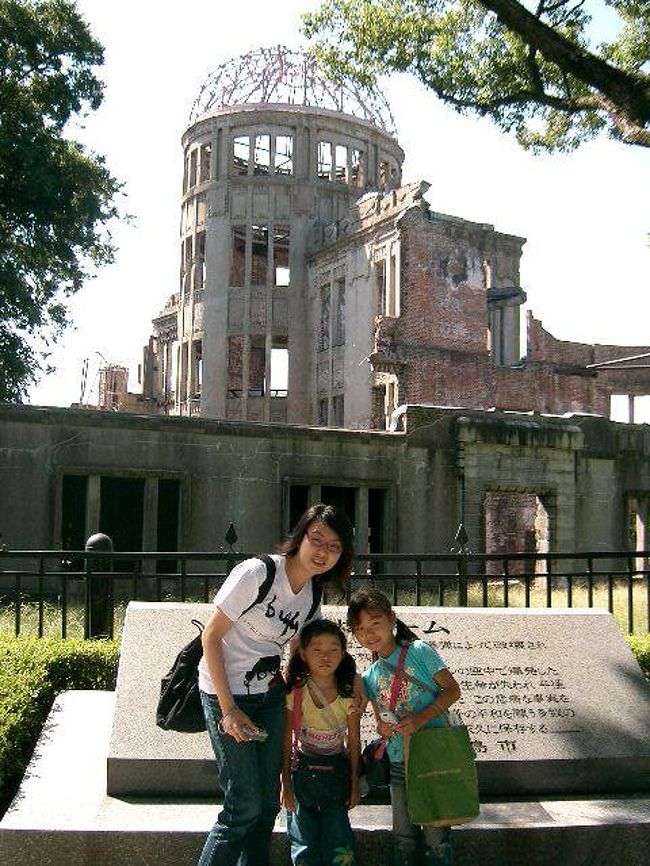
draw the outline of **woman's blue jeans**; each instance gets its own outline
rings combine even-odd
[[[285,690],[280,686],[260,695],[234,695],[235,704],[257,725],[264,727],[268,733],[268,738],[264,743],[256,742],[237,743],[231,736],[220,732],[218,726],[222,713],[216,696],[201,693],[207,727],[217,761],[219,783],[223,793],[223,807],[206,841],[197,866],[268,866],[271,837],[276,817],[279,811],[279,783],[283,749],[285,710]]]
[[[403,763],[391,763],[390,772],[390,790],[393,820],[394,866],[453,866],[453,852],[449,828],[427,827],[412,824],[408,813],[406,792],[405,769]]]

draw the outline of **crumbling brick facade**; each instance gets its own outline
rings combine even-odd
[[[495,231],[491,225],[475,223],[431,211],[422,196],[428,184],[413,184],[356,204],[349,219],[325,231],[312,259],[312,280],[321,283],[323,268],[345,270],[350,285],[345,298],[352,299],[354,291],[369,300],[374,313],[375,334],[367,359],[372,371],[367,418],[359,410],[348,426],[379,428],[391,428],[391,415],[398,405],[423,403],[444,406],[536,412],[549,414],[590,413],[608,416],[611,393],[649,394],[650,376],[643,364],[643,355],[650,353],[650,347],[590,346],[557,341],[530,316],[528,324],[528,355],[519,357],[519,312],[526,295],[519,285],[519,265],[524,239]],[[365,407],[363,373],[352,370],[345,383],[356,407]],[[637,369],[620,370],[600,364],[631,356]],[[391,274],[372,263],[388,259],[388,245],[391,259],[399,263],[399,270]],[[362,323],[357,321],[356,339],[363,341]],[[392,292],[392,310],[386,310],[386,297]],[[360,269],[359,259],[369,263]]]

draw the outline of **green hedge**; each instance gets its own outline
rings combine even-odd
[[[634,655],[646,678],[650,681],[650,633],[643,634],[627,635],[626,640]]]
[[[0,816],[5,809],[14,793],[34,750],[35,745],[56,695],[65,689],[100,690],[114,690],[119,647],[116,641],[100,641],[68,640],[28,637],[20,638],[0,633]]]

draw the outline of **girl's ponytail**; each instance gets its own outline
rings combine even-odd
[[[405,644],[410,643],[419,638],[403,621],[396,617],[395,626],[395,638],[398,644]]]

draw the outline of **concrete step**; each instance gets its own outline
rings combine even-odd
[[[0,824],[0,863],[4,866],[96,866],[193,866],[219,808],[217,799],[113,797],[106,796],[106,764],[114,704],[113,692],[67,692],[58,697],[17,797]],[[484,803],[478,820],[453,830],[457,866],[543,866],[549,863],[568,866],[646,866],[650,847],[650,798],[642,796]],[[357,840],[359,866],[391,866],[390,807],[361,805],[350,813]],[[289,866],[284,817],[278,816],[272,847],[272,866]]]

